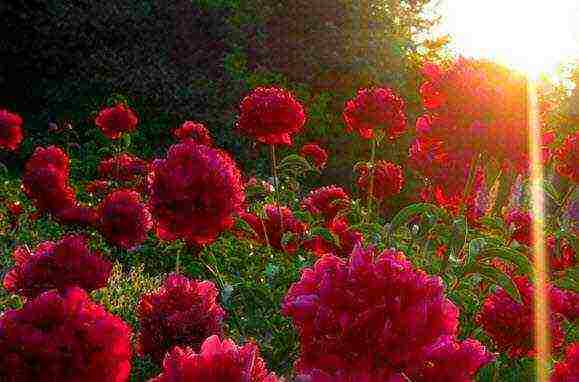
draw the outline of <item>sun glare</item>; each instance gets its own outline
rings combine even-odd
[[[441,32],[451,35],[454,47],[458,53],[469,57],[488,58],[535,76],[540,74],[553,75],[559,64],[579,58],[579,0],[572,0],[442,0],[442,21]]]

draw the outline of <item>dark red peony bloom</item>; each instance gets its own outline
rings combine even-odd
[[[406,117],[404,111],[405,102],[391,88],[370,88],[358,90],[356,98],[348,101],[343,112],[343,117],[346,124],[347,131],[357,131],[362,138],[371,139],[374,137],[374,131],[382,131],[387,138],[394,140],[403,134],[406,129]]]
[[[327,152],[321,147],[317,144],[313,143],[310,143],[303,146],[300,151],[300,155],[308,159],[313,160],[315,166],[321,169],[325,167],[327,162],[328,156]]]
[[[253,229],[257,236],[249,238],[263,244],[268,244],[279,251],[290,253],[295,252],[301,244],[301,240],[306,230],[306,225],[294,216],[292,210],[284,206],[280,206],[269,204],[264,207],[264,217],[262,218],[251,213],[243,212],[239,213],[239,218],[245,221]],[[285,243],[281,242],[285,234],[293,234]],[[240,236],[245,237],[245,232]]]
[[[217,301],[218,291],[212,282],[190,280],[183,276],[171,273],[167,278],[162,288],[155,293],[142,295],[138,311],[141,329],[138,340],[139,353],[151,355],[157,361],[162,361],[165,354],[175,346],[189,346],[198,351],[206,338],[212,335],[222,335],[222,323],[225,313]]]
[[[338,238],[338,243],[329,242],[321,236],[317,236],[303,243],[304,248],[312,252],[317,256],[320,257],[327,254],[332,254],[341,257],[346,257],[350,255],[357,244],[361,244],[363,240],[363,234],[353,229],[349,226],[348,221],[344,218],[336,218],[327,224],[327,229]]]
[[[201,123],[190,121],[185,121],[181,126],[173,131],[173,134],[177,139],[182,140],[189,138],[194,140],[197,144],[201,144],[207,146],[213,146],[213,140],[210,133],[205,126]]]
[[[13,151],[17,149],[23,139],[22,125],[23,121],[19,115],[12,113],[7,110],[0,110],[0,149],[4,149],[9,151]]]
[[[150,187],[150,200],[151,210],[157,222],[156,231],[159,238],[166,240],[181,238],[190,243],[203,244],[211,243],[223,231],[231,227],[234,221],[233,216],[241,211],[245,199],[243,182],[236,164],[225,152],[189,142],[174,145],[170,148],[166,159],[154,161]]]
[[[99,253],[92,253],[87,245],[86,240],[83,236],[68,236],[57,242],[46,241],[42,243],[31,253],[27,247],[18,247],[13,254],[15,265],[6,275],[4,279],[4,287],[12,293],[21,295],[28,298],[33,298],[50,289],[56,289],[63,291],[69,287],[78,286],[89,292],[106,286],[112,267],[111,263],[101,257]]]
[[[150,382],[188,382],[192,381],[215,382],[278,382],[279,380],[273,373],[269,373],[263,360],[260,356],[257,345],[250,343],[240,347],[230,340],[226,339],[221,341],[218,336],[214,335],[205,340],[199,353],[190,348],[184,348],[176,347],[166,355],[163,365],[163,372]]]
[[[401,167],[393,163],[382,160],[378,160],[374,166],[374,176],[372,196],[378,200],[383,200],[400,193],[404,184],[404,175]],[[367,195],[370,193],[370,182],[372,171],[371,167],[367,164],[357,167],[358,176],[357,185],[361,192]]]
[[[505,218],[505,222],[509,227],[513,227],[511,238],[524,245],[531,246],[533,242],[531,232],[532,221],[532,217],[530,213],[514,209],[509,212],[508,213]]]
[[[555,152],[554,159],[556,163],[555,168],[560,175],[568,178],[575,183],[579,183],[579,132],[568,136],[561,147]]]
[[[46,148],[38,147],[25,165],[25,171],[22,179],[23,189],[26,194],[33,202],[37,209],[41,212],[47,211],[54,214],[63,209],[71,208],[76,205],[75,193],[68,183],[69,160],[68,157],[61,149],[54,146],[51,146]]]
[[[133,181],[138,177],[147,175],[149,168],[148,163],[142,159],[127,153],[122,153],[120,155],[103,160],[99,163],[98,170],[99,177],[102,179],[114,180],[126,182]]]
[[[240,105],[240,114],[236,125],[238,130],[244,134],[255,138],[260,142],[271,145],[279,144],[292,145],[292,136],[302,130],[306,120],[305,110],[299,101],[295,99],[291,93],[283,89],[276,87],[258,87],[243,99]]]
[[[530,281],[524,277],[516,277],[514,280],[520,292],[522,299],[522,304],[513,299],[501,288],[486,298],[478,317],[478,321],[487,334],[491,337],[497,349],[501,352],[506,352],[512,358],[534,356],[533,333],[534,328],[533,307],[533,287]],[[562,313],[567,306],[566,296],[562,291],[554,287],[550,287],[551,321],[551,340],[554,351],[560,349],[563,344],[565,334],[562,327]]]
[[[566,356],[564,360],[556,364],[553,374],[551,378],[551,382],[579,382],[579,342],[576,342],[569,345],[566,351]]]
[[[32,382],[74,381],[93,382],[120,382],[128,380],[131,367],[131,346],[130,342],[131,330],[121,319],[109,313],[102,307],[92,302],[85,291],[79,288],[69,288],[65,292],[49,291],[28,302],[20,310],[10,310],[0,317],[0,373],[5,381]]]
[[[144,242],[147,238],[147,232],[152,228],[153,224],[151,215],[146,205],[140,201],[140,196],[136,191],[128,190],[117,190],[109,194],[102,202],[99,208],[99,230],[104,237],[109,241],[114,244],[127,249],[132,248]]]
[[[136,130],[138,122],[138,118],[135,112],[127,106],[122,104],[118,104],[112,107],[106,108],[100,111],[95,120],[96,125],[107,138],[112,139],[116,139],[120,138],[122,134],[132,132]]]
[[[331,185],[312,190],[303,200],[301,204],[302,208],[314,215],[319,215],[323,216],[324,220],[328,222],[332,220],[342,211],[348,208],[351,202],[351,201],[347,193],[340,187],[335,185]]]
[[[473,381],[476,373],[483,366],[495,360],[494,357],[490,354],[482,344],[475,340],[469,339],[461,342],[450,336],[442,336],[438,341],[426,348],[423,353],[423,362],[417,363],[410,368],[407,373],[412,381],[421,382],[464,382]]]
[[[425,355],[442,336],[456,335],[458,325],[458,308],[445,297],[442,280],[415,269],[402,253],[389,249],[376,257],[371,248],[367,249],[357,246],[347,261],[328,254],[319,259],[314,266],[303,270],[301,280],[291,286],[283,302],[282,310],[284,314],[291,317],[299,335],[301,346],[301,356],[297,365],[298,371],[317,369],[329,373],[339,371],[382,370],[389,367],[399,371],[405,371],[425,360]]]
[[[574,248],[568,241],[563,238],[557,240],[552,234],[546,238],[546,249],[549,256],[549,264],[552,271],[557,272],[562,272],[569,268],[577,266],[577,257]]]

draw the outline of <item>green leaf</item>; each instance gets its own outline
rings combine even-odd
[[[579,266],[575,266],[575,267],[567,269],[564,276],[560,279],[555,281],[555,284],[561,288],[571,290],[579,294]]]
[[[252,237],[257,237],[259,236],[252,226],[244,220],[239,218],[235,218],[235,226],[234,224],[235,229],[238,229],[246,232],[252,235]]]
[[[319,236],[323,238],[325,240],[329,242],[339,246],[339,239],[336,235],[326,228],[325,227],[321,227],[317,226],[319,227],[315,227],[310,230],[310,234],[312,237]]]
[[[126,133],[122,135],[122,146],[124,150],[128,150],[130,148],[131,144],[131,135]]]
[[[409,222],[413,216],[426,213],[430,213],[444,220],[448,220],[448,214],[444,210],[437,206],[433,204],[427,203],[418,203],[406,207],[397,213],[393,218],[390,223],[390,233],[395,232],[400,226]]]
[[[554,201],[558,204],[562,203],[561,202],[561,196],[557,191],[553,184],[548,181],[544,181],[543,184],[543,188],[546,194]]]
[[[285,247],[295,239],[295,234],[291,232],[285,232],[282,237],[281,239],[281,243],[282,247]]]
[[[481,260],[489,260],[493,258],[499,258],[507,261],[517,266],[518,269],[526,275],[531,275],[533,272],[533,268],[531,263],[527,257],[523,253],[518,251],[511,248],[503,247],[494,247],[485,249],[479,254],[478,258]]]
[[[474,267],[473,271],[494,284],[504,289],[513,299],[519,303],[522,303],[522,299],[519,291],[516,285],[513,281],[510,276],[499,270],[493,267],[478,264]]]
[[[277,169],[280,173],[289,173],[297,175],[301,173],[308,172],[320,172],[317,168],[311,165],[309,161],[302,157],[296,154],[292,154],[287,156],[278,164]]]

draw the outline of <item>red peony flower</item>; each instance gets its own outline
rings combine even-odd
[[[253,229],[257,236],[249,238],[263,244],[267,244],[276,249],[283,252],[292,253],[296,251],[300,245],[302,236],[305,234],[306,226],[303,222],[294,217],[293,212],[288,207],[269,204],[264,207],[264,217],[262,218],[247,212],[241,212],[238,217],[245,221]],[[283,244],[282,239],[286,233],[291,233],[293,236]],[[239,236],[244,237],[245,233]]]
[[[240,114],[236,126],[239,131],[256,139],[260,142],[271,145],[279,144],[292,145],[292,136],[302,130],[306,120],[305,112],[303,107],[299,101],[295,99],[291,93],[283,89],[275,87],[258,87],[243,99],[240,105]]]
[[[113,381],[120,382],[128,380],[131,367],[131,346],[130,342],[131,330],[123,321],[90,300],[86,292],[79,288],[69,288],[65,292],[49,291],[25,303],[22,309],[6,311],[0,318],[0,373],[5,381],[32,382],[74,381],[93,382]]]
[[[320,169],[325,167],[327,162],[328,156],[327,152],[317,144],[313,143],[310,143],[303,146],[300,151],[300,155],[308,159],[312,159],[316,167],[320,168]]]
[[[110,189],[112,185],[110,181],[96,180],[95,180],[86,184],[85,189],[85,191],[92,194],[103,195],[107,193]]]
[[[209,281],[198,282],[176,274],[170,274],[161,289],[155,293],[144,295],[141,298],[138,310],[141,330],[138,340],[139,353],[151,355],[157,361],[162,361],[164,354],[175,346],[189,346],[198,351],[206,338],[212,335],[222,335],[222,323],[225,313],[217,301],[218,291],[214,284]]]
[[[227,339],[222,341],[214,334],[205,340],[199,353],[195,353],[193,349],[176,347],[166,355],[163,365],[163,372],[150,382],[187,382],[192,381],[215,382],[276,382],[280,380],[273,373],[269,373],[256,345],[250,343],[240,347],[232,341]]]
[[[378,160],[374,166],[374,175],[372,195],[376,199],[381,201],[385,199],[400,193],[404,184],[404,176],[401,166],[382,160]],[[370,192],[370,182],[372,171],[368,164],[361,165],[356,169],[359,174],[357,181],[358,188],[366,195]]]
[[[107,138],[112,139],[116,139],[120,138],[122,134],[132,132],[136,130],[138,122],[138,118],[135,112],[127,106],[122,104],[118,104],[112,107],[106,108],[100,111],[95,120],[96,125]]]
[[[371,248],[367,249],[357,246],[347,261],[328,254],[319,259],[314,266],[303,270],[301,280],[291,286],[282,306],[283,313],[291,317],[299,335],[301,346],[301,356],[297,366],[298,371],[317,369],[329,373],[339,371],[382,370],[389,367],[403,372],[424,361],[424,354],[443,336],[456,334],[458,325],[458,308],[444,296],[442,280],[415,269],[402,253],[394,250],[385,251],[376,257]]]
[[[381,131],[390,139],[394,140],[404,133],[406,129],[406,117],[404,111],[404,102],[391,88],[370,88],[358,90],[356,98],[348,101],[343,112],[343,117],[346,124],[347,131],[357,131],[362,138],[371,139],[374,137],[374,130]]]
[[[575,132],[575,134],[569,135],[565,140],[563,144],[555,153],[554,158],[556,162],[556,166],[555,167],[557,171],[561,176],[569,178],[573,183],[579,183],[579,132]]]
[[[417,131],[419,139],[427,139],[441,145],[445,152],[464,159],[463,165],[468,165],[472,157],[480,152],[486,152],[490,157],[495,158],[511,170],[524,172],[529,169],[527,128],[528,124],[527,101],[527,79],[523,76],[499,65],[486,61],[461,58],[447,68],[427,69],[427,80],[419,90],[428,113],[417,119]],[[545,116],[549,109],[541,103],[541,120]],[[549,151],[545,146],[545,154]],[[546,139],[543,144],[548,144]]]
[[[85,237],[78,236],[68,236],[56,243],[49,241],[43,242],[31,253],[27,247],[18,247],[13,254],[15,265],[6,275],[4,279],[4,287],[12,293],[21,295],[28,298],[33,298],[50,289],[56,289],[63,291],[69,287],[78,286],[89,292],[106,286],[112,267],[111,263],[101,257],[99,253],[92,253],[88,247]]]
[[[127,249],[132,248],[144,242],[147,238],[147,232],[152,228],[153,224],[151,215],[146,205],[141,202],[140,196],[136,191],[128,190],[118,190],[112,192],[104,199],[99,208],[99,230],[104,237],[109,241],[114,244]]]
[[[579,342],[571,343],[567,348],[566,353],[566,357],[563,361],[556,364],[553,374],[551,378],[551,382],[579,382]]]
[[[492,339],[497,349],[501,352],[507,352],[510,357],[514,358],[530,356],[534,356],[533,333],[534,324],[533,317],[533,286],[527,278],[518,276],[514,280],[520,292],[522,299],[522,304],[513,299],[501,288],[486,298],[477,320],[485,331]],[[551,340],[553,349],[557,350],[561,348],[564,340],[564,332],[561,324],[562,318],[561,314],[567,303],[565,294],[555,287],[550,287],[551,321]]]
[[[361,244],[363,240],[363,234],[355,230],[350,227],[346,219],[342,218],[336,218],[327,225],[328,230],[338,238],[338,244],[331,242],[329,242],[321,236],[317,236],[303,243],[304,248],[312,252],[317,256],[320,257],[327,254],[332,254],[341,257],[346,257],[350,255],[357,244]]]
[[[510,227],[514,227],[511,236],[512,239],[517,241],[521,244],[531,246],[533,242],[532,235],[531,236],[532,217],[530,213],[521,211],[515,209],[510,211],[505,218],[505,223]]]
[[[0,149],[4,149],[9,151],[13,151],[17,149],[23,139],[22,125],[23,121],[19,115],[12,113],[7,110],[0,110]]]
[[[473,381],[476,373],[483,366],[495,360],[494,357],[490,354],[482,344],[475,340],[470,339],[460,342],[450,336],[442,336],[436,342],[425,349],[423,353],[423,362],[413,365],[407,373],[412,381],[421,382],[462,382]]]
[[[343,211],[348,208],[351,202],[351,201],[347,193],[340,187],[335,185],[331,185],[312,190],[302,202],[302,208],[314,215],[322,215],[326,222],[333,220],[341,211]]]
[[[241,211],[245,197],[243,184],[240,173],[235,163],[225,152],[189,142],[172,145],[165,160],[154,161],[150,187],[151,192],[150,199],[151,210],[157,221],[156,231],[159,238],[166,240],[182,238],[190,243],[205,244],[211,243],[220,233],[233,225],[233,216]]]
[[[99,163],[98,170],[99,177],[102,179],[115,180],[125,182],[134,181],[137,177],[147,175],[148,173],[149,167],[147,162],[137,157],[127,153],[123,153],[117,156],[103,160]]]
[[[17,219],[22,213],[23,211],[23,207],[20,201],[10,201],[7,206],[8,212],[9,210],[13,217]]]
[[[201,123],[190,121],[185,121],[181,126],[173,131],[173,134],[177,139],[182,140],[189,138],[194,140],[197,144],[201,144],[207,146],[213,146],[213,140],[210,133],[205,126]]]
[[[549,256],[549,264],[552,271],[557,272],[562,272],[569,268],[573,267],[577,265],[577,257],[573,246],[566,240],[562,238],[558,240],[552,235],[549,235],[546,240],[546,249]]]
[[[41,212],[47,211],[54,214],[61,210],[73,207],[76,203],[74,190],[69,186],[68,182],[69,160],[67,155],[60,149],[54,146],[46,148],[38,147],[25,165],[25,170],[22,181],[24,191],[29,198],[31,198],[37,209]]]
[[[392,370],[387,369],[368,371],[361,370],[343,371],[338,371],[334,373],[327,373],[318,369],[313,369],[297,376],[295,382],[405,382],[409,381],[403,375]]]

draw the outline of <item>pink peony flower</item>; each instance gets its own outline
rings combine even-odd
[[[443,336],[456,335],[458,323],[458,308],[444,296],[442,280],[415,269],[402,253],[390,249],[375,257],[372,248],[364,249],[358,244],[347,261],[328,254],[319,259],[314,266],[303,270],[301,279],[290,287],[282,306],[282,312],[292,318],[299,335],[301,346],[301,356],[297,365],[298,371],[317,369],[329,373],[338,371],[381,370],[385,369],[406,370],[424,360],[425,351]]]
[[[176,347],[168,353],[163,363],[163,372],[149,382],[187,382],[192,381],[215,382],[278,382],[279,380],[274,374],[268,372],[264,361],[259,355],[259,348],[253,344],[247,344],[240,347],[230,340],[220,340],[215,334],[205,340],[199,353],[195,353],[191,348],[184,348]]]

